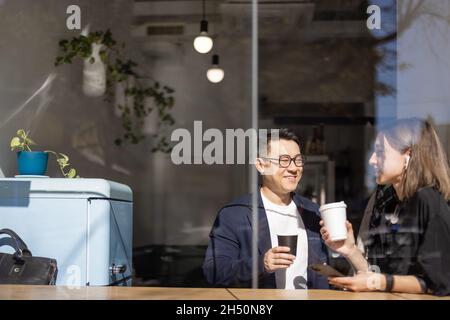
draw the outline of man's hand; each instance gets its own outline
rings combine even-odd
[[[290,251],[290,247],[282,247],[278,246],[270,249],[265,253],[264,260],[264,265],[265,271],[271,273],[279,269],[285,269],[289,267],[293,263],[295,256],[287,253]]]

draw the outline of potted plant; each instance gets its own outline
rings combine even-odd
[[[172,150],[165,134],[166,129],[176,123],[171,113],[175,100],[173,96],[174,90],[151,77],[141,74],[137,63],[124,55],[123,50],[126,44],[118,45],[109,29],[105,31],[87,32],[77,37],[69,39],[64,39],[59,42],[59,53],[55,61],[55,66],[70,64],[76,59],[82,59],[87,70],[98,70],[102,75],[98,77],[102,81],[91,81],[95,87],[100,83],[98,93],[104,93],[104,99],[111,102],[114,97],[116,88],[125,97],[124,101],[118,103],[117,110],[120,115],[124,133],[114,141],[116,145],[121,145],[125,142],[136,144],[144,140],[143,127],[146,117],[156,113],[157,125],[156,133],[152,135],[155,140],[152,152],[160,151],[168,153]],[[85,93],[90,90],[84,86]],[[152,104],[145,103],[152,100]],[[105,79],[103,83],[103,71]]]
[[[78,178],[76,169],[70,168],[69,159],[67,155],[49,150],[43,151],[32,151],[30,146],[36,144],[29,136],[29,132],[25,132],[25,130],[21,129],[17,131],[16,136],[12,138],[10,145],[12,151],[18,151],[17,153],[18,169],[19,175],[29,175],[44,176],[47,170],[48,158],[49,154],[54,155],[64,177],[69,178]]]

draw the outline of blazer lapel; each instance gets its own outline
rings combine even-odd
[[[258,247],[260,254],[265,254],[272,246],[269,227],[266,212],[262,200],[260,193],[258,191]],[[251,206],[251,198],[250,196],[249,207],[249,211],[247,215],[253,231],[252,221],[253,223],[252,216],[253,210]]]

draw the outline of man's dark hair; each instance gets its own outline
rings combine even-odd
[[[278,130],[278,137],[280,140],[282,139],[290,141],[293,141],[297,143],[300,149],[301,149],[301,145],[300,138],[291,130],[287,128],[283,128],[279,129],[275,129]],[[270,150],[270,142],[272,138],[271,130],[268,130],[267,135],[267,152],[271,151]]]

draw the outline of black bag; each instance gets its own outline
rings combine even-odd
[[[0,253],[0,284],[17,284],[40,285],[54,285],[57,277],[57,263],[55,259],[39,257],[33,257],[32,254],[23,241],[15,232],[9,229],[0,229],[0,235],[5,234],[9,235],[10,238],[0,238],[2,239],[9,240],[7,245],[9,245],[15,249],[15,254]]]

